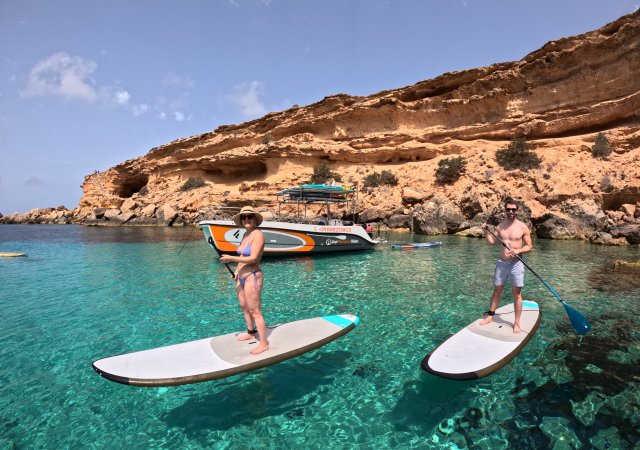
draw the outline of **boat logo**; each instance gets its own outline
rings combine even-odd
[[[339,239],[327,238],[325,242],[325,245],[329,246],[334,245],[341,245],[358,244],[360,240],[356,239]]]

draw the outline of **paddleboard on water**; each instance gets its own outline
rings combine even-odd
[[[541,320],[541,312],[537,302],[525,300],[520,321],[521,333],[513,333],[514,313],[514,303],[503,306],[497,309],[492,322],[485,325],[478,325],[481,319],[477,319],[469,325],[448,339],[425,357],[421,364],[423,370],[442,377],[457,380],[470,380],[484,377],[493,373],[503,367],[519,354],[536,332]]]
[[[443,242],[428,242],[426,243],[407,243],[391,244],[391,249],[402,250],[424,249],[428,248],[441,246]]]
[[[103,377],[119,383],[138,386],[169,386],[195,383],[222,378],[272,365],[316,349],[342,336],[352,330],[359,322],[359,317],[352,315],[335,315],[295,321],[268,328],[269,350],[257,355],[249,353],[258,344],[255,339],[244,341],[237,341],[239,333],[232,333],[164,347],[109,357],[98,360],[93,363],[94,370]]]
[[[0,252],[0,257],[17,257],[26,256],[26,253],[22,253],[4,252]]]

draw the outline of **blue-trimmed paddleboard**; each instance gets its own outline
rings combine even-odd
[[[513,304],[506,305],[497,309],[492,322],[485,325],[478,325],[481,319],[477,319],[469,325],[448,339],[425,357],[421,364],[423,370],[442,377],[457,380],[468,380],[480,378],[491,374],[503,367],[519,354],[536,332],[541,320],[541,312],[537,302],[524,300],[520,321],[521,333],[513,333],[513,325],[515,317]]]
[[[269,350],[255,356],[249,353],[257,344],[257,340],[237,341],[238,333],[234,333],[153,349],[104,358],[93,362],[93,368],[98,374],[112,381],[135,386],[168,386],[195,383],[222,378],[275,364],[318,348],[342,336],[352,330],[360,322],[357,316],[347,314],[306,319],[268,327]]]
[[[401,243],[391,244],[392,249],[400,250],[404,250],[423,249],[442,246],[443,242],[437,241],[438,242],[416,243]]]

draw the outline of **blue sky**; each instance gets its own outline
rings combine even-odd
[[[211,131],[221,124],[240,123],[296,104],[303,106],[334,94],[367,95],[416,83],[447,72],[517,60],[551,40],[591,31],[639,8],[640,0],[400,0],[315,0],[174,0],[0,0],[0,214],[64,205],[70,210],[78,205],[84,176],[147,153],[150,149],[176,139]]]

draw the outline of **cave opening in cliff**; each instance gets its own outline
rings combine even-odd
[[[268,173],[267,165],[263,162],[254,160],[249,162],[243,163],[236,161],[235,160],[234,165],[218,165],[214,168],[205,170],[205,179],[215,182],[235,182],[239,180],[244,181],[254,181],[264,178]]]
[[[119,183],[116,183],[116,190],[115,194],[122,198],[129,198],[135,193],[140,191],[143,187],[147,185],[148,181],[148,176],[143,174],[137,175],[132,175],[122,179]]]

